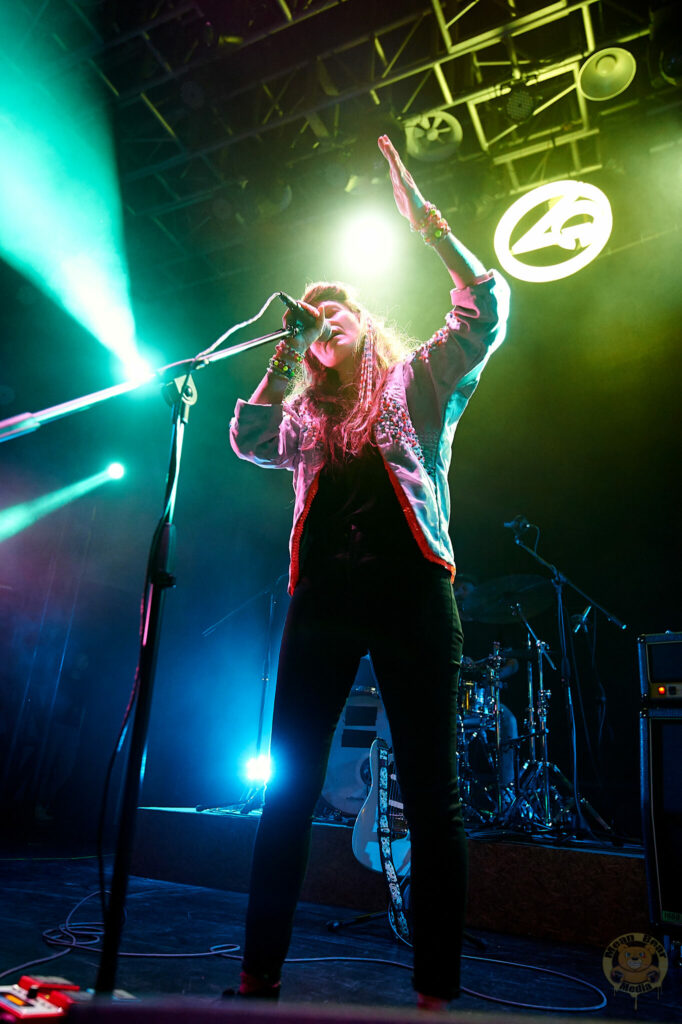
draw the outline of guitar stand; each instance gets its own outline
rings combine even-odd
[[[369,921],[385,916],[386,911],[382,911],[372,912],[359,915],[343,920],[329,920],[326,925],[328,931],[337,931],[343,928],[359,924],[363,924]]]

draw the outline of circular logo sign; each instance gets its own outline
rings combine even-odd
[[[665,948],[659,940],[652,936],[644,933],[631,933],[619,937],[611,942],[604,953],[602,963],[604,973],[615,992],[624,991],[634,999],[636,1009],[638,996],[660,987],[668,970],[668,958]]]
[[[601,252],[609,238],[613,221],[610,205],[604,193],[594,185],[570,180],[562,180],[541,186],[523,195],[504,213],[497,226],[494,238],[495,251],[502,267],[516,278],[531,282],[544,282],[564,278],[581,270]]]

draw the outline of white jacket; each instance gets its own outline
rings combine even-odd
[[[445,324],[431,339],[413,352],[408,360],[396,364],[389,372],[382,399],[381,411],[374,428],[374,438],[410,528],[425,558],[448,567],[454,580],[454,557],[449,533],[450,499],[448,477],[454,433],[459,420],[475,388],[488,357],[504,340],[509,304],[509,289],[502,276],[492,271],[470,287],[451,290],[453,309],[446,315]],[[300,541],[309,509],[317,491],[323,456],[316,434],[315,424],[298,400],[268,406],[238,400],[230,428],[230,441],[237,456],[264,467],[291,469],[294,474],[295,506],[290,542],[290,594],[298,581]]]

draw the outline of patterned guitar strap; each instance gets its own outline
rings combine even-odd
[[[393,861],[391,831],[389,825],[389,808],[388,793],[389,771],[389,749],[385,742],[379,738],[375,741],[378,747],[379,780],[378,793],[378,839],[382,869],[388,885],[390,902],[389,917],[398,938],[407,944],[411,945],[409,924],[406,917],[403,897]]]

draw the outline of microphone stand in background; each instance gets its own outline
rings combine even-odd
[[[586,600],[588,606],[579,618],[581,623],[585,623],[591,611],[599,612],[621,631],[628,627],[612,613],[587,594],[554,565],[539,555],[536,550],[525,543],[521,536],[529,529],[540,530],[522,516],[517,516],[512,522],[502,524],[506,528],[511,528],[514,535],[514,543],[525,551],[537,562],[550,572],[556,596],[557,620],[561,659],[560,664],[560,675],[569,730],[572,767],[572,779],[570,783],[557,771],[572,793],[575,817],[575,836],[593,835],[582,812],[587,812],[599,826],[615,841],[617,837],[612,829],[580,793],[579,788],[577,754],[577,742],[568,641],[569,623],[567,624],[563,590],[567,586]]]
[[[259,714],[257,731],[256,758],[260,757],[262,753],[265,705],[269,684],[275,611],[278,600],[277,591],[282,581],[288,579],[288,573],[283,573],[268,587],[264,588],[202,631],[202,636],[209,636],[220,626],[246,607],[265,595],[269,595],[268,610],[268,620],[264,653]],[[252,786],[238,806],[241,814],[247,815],[250,811],[260,809],[264,800],[265,782]],[[204,805],[200,805],[195,808],[199,811],[211,809]]]
[[[120,944],[125,915],[125,905],[137,810],[146,756],[150,710],[160,639],[162,615],[166,592],[176,584],[173,568],[175,537],[174,512],[177,493],[183,440],[191,406],[198,400],[192,374],[200,369],[253,348],[278,342],[297,333],[301,325],[296,324],[270,334],[164,366],[143,380],[125,383],[33,413],[27,412],[0,422],[0,442],[16,438],[36,430],[45,423],[91,407],[103,401],[137,389],[154,381],[163,384],[162,395],[172,409],[170,457],[161,517],[153,534],[147,565],[143,599],[139,656],[132,699],[132,729],[124,775],[109,903],[105,914],[103,942],[95,992],[98,997],[113,997]]]

